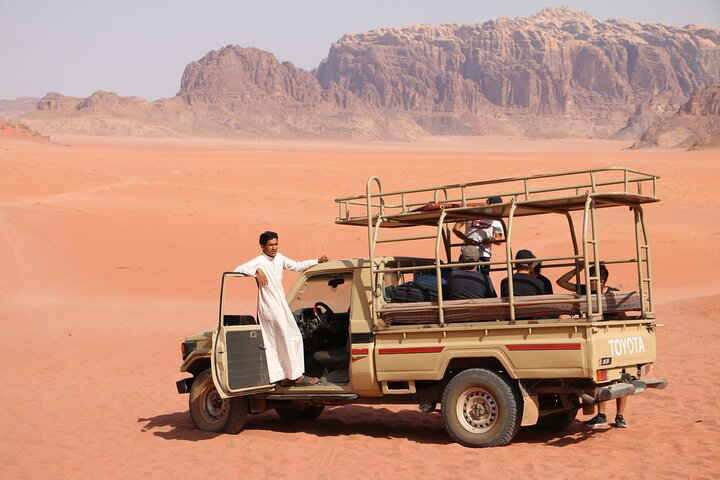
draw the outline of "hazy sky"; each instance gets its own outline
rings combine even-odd
[[[346,33],[358,33],[378,28],[420,23],[449,23],[472,24],[503,16],[529,16],[548,6],[565,6],[584,11],[599,19],[624,18],[645,22],[659,22],[677,26],[695,23],[720,29],[720,0],[525,0],[305,0],[246,1],[239,0],[0,0],[0,99],[11,99],[22,96],[42,97],[51,90],[70,96],[86,97],[98,90],[112,91],[124,96],[134,95],[152,100],[177,94],[185,66],[209,52],[231,44],[271,51],[279,59],[309,70],[317,66],[327,55],[331,43]]]

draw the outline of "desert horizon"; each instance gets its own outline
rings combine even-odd
[[[717,198],[717,151],[627,150],[631,142],[614,140],[536,140],[514,137],[434,137],[413,142],[150,139],[51,135],[50,142],[29,142],[19,138],[0,138],[0,321],[7,336],[0,371],[4,412],[0,417],[0,477],[17,479],[60,478],[200,477],[307,478],[409,478],[413,477],[474,478],[485,473],[525,479],[550,474],[558,478],[715,478],[720,472],[720,431],[716,357],[720,352],[720,328],[714,318],[720,311],[720,279],[715,278],[720,240],[720,202]],[[661,175],[658,188],[662,201],[645,209],[653,255],[658,351],[653,373],[668,380],[668,388],[630,397],[626,413],[629,429],[591,430],[581,424],[582,412],[566,432],[523,431],[506,447],[476,450],[454,444],[445,432],[439,413],[423,414],[413,405],[353,405],[329,408],[315,421],[283,422],[273,411],[251,416],[240,435],[216,435],[194,429],[188,412],[187,397],[174,391],[181,361],[179,345],[187,334],[215,327],[220,275],[258,253],[257,235],[268,228],[280,232],[280,251],[298,260],[326,254],[332,258],[367,257],[366,229],[333,224],[338,211],[333,198],[363,192],[368,176],[377,175],[387,190],[609,166],[622,166]],[[551,254],[559,248],[562,235],[543,224],[519,237],[536,254]],[[627,237],[611,228],[610,251],[621,248]],[[286,289],[298,277],[288,271]],[[618,272],[611,282],[630,282]],[[560,272],[543,272],[554,281]]]

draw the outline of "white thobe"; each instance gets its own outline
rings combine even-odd
[[[263,335],[270,382],[275,382],[285,379],[296,379],[304,373],[304,357],[302,336],[288,304],[282,283],[283,270],[303,271],[317,264],[316,259],[297,262],[277,253],[274,258],[263,254],[237,267],[234,271],[248,275],[255,276],[258,269],[262,270],[267,278],[267,285],[259,289],[257,307],[261,328]]]

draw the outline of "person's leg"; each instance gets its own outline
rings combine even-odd
[[[617,413],[615,419],[615,428],[627,428],[627,424],[624,418],[624,411],[627,400],[627,397],[621,397],[616,400]]]
[[[619,415],[623,416],[626,403],[627,403],[627,396],[619,398],[616,401],[617,411],[617,415]]]
[[[595,428],[604,428],[608,427],[608,424],[606,416],[606,402],[598,402],[598,414],[589,420],[584,422],[583,423],[587,426]]]

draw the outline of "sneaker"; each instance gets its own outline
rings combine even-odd
[[[601,414],[599,414],[594,417],[582,423],[585,425],[594,428],[605,428],[609,427],[606,416]]]
[[[615,418],[615,427],[618,428],[628,428],[628,426],[623,416],[618,414]]]

